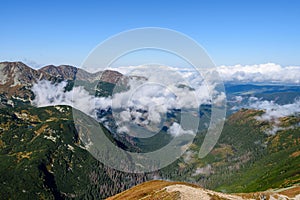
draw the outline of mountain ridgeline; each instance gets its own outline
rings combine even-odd
[[[232,109],[235,105],[232,101],[227,104],[230,114],[227,118],[221,136],[213,150],[204,158],[200,159],[198,155],[206,133],[204,129],[199,129],[193,141],[184,154],[168,166],[156,171],[148,173],[125,173],[106,166],[91,155],[86,144],[82,139],[83,130],[79,129],[74,122],[72,107],[63,105],[36,107],[32,105],[35,95],[31,89],[34,84],[44,80],[56,84],[64,81],[68,82],[64,90],[68,91],[78,84],[84,87],[89,93],[101,97],[109,97],[117,85],[122,90],[128,90],[128,81],[135,78],[147,79],[143,77],[134,77],[126,76],[116,71],[108,70],[102,72],[90,73],[78,68],[66,65],[56,66],[47,66],[37,70],[31,68],[20,62],[1,62],[0,67],[0,182],[1,188],[0,193],[1,199],[103,199],[114,195],[148,180],[159,179],[189,182],[205,188],[228,193],[239,193],[263,191],[273,188],[295,187],[300,181],[300,118],[298,114],[281,117],[276,120],[258,120],[266,111],[251,109],[239,109],[233,112]],[[167,132],[170,127],[165,125],[160,133],[148,140],[118,133],[115,130],[111,111],[98,113],[107,119],[107,125],[95,121],[105,131],[103,136],[108,137],[113,144],[128,151],[139,152],[148,152],[162,147],[171,137]],[[275,97],[283,104],[299,96],[299,86],[267,86],[245,85],[241,86],[229,84],[226,87],[228,97],[233,99],[238,95],[245,99],[255,97],[262,99],[271,99]],[[199,112],[201,126],[209,122],[210,114],[210,105],[204,105]],[[180,120],[180,114],[175,110],[167,114],[167,122]],[[178,198],[179,193],[175,191],[170,196]],[[218,194],[213,200],[223,196]],[[163,191],[157,195],[165,195]]]
[[[1,104],[22,103],[22,102],[29,103],[34,99],[34,95],[30,89],[33,85],[38,82],[43,80],[50,81],[54,84],[64,81],[68,82],[69,90],[74,84],[75,80],[83,84],[87,82],[89,83],[87,89],[93,86],[97,86],[97,84],[106,84],[107,87],[112,87],[116,84],[126,84],[128,78],[116,71],[109,70],[101,71],[94,73],[90,73],[79,68],[67,65],[63,65],[57,66],[49,65],[37,70],[33,69],[21,62],[2,62],[0,65],[0,86]],[[95,88],[92,88],[94,91],[95,93]]]

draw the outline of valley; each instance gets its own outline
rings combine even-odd
[[[105,102],[114,94],[122,94],[130,90],[130,81],[146,81],[146,77],[127,76],[112,70],[92,74],[71,66],[49,66],[36,70],[17,62],[5,62],[0,64],[1,83],[0,88],[0,179],[1,187],[0,196],[4,199],[102,199],[110,197],[114,199],[189,199],[189,195],[203,195],[203,199],[221,199],[258,198],[261,191],[278,191],[282,188],[291,188],[293,197],[299,194],[300,172],[300,118],[298,108],[299,86],[236,84],[224,84],[228,100],[226,121],[218,142],[210,153],[205,158],[199,158],[198,153],[205,138],[207,125],[210,121],[211,111],[211,104],[202,104],[198,112],[195,108],[185,109],[167,109],[164,123],[151,123],[150,109],[137,109],[133,106],[119,111],[128,111],[131,120],[136,122],[129,126],[130,130],[139,130],[144,127],[150,133],[159,130],[154,136],[143,138],[118,129],[119,124],[112,109],[101,104],[95,115],[94,110],[85,109],[77,110],[76,106],[72,107],[68,97],[74,89],[84,88],[84,96],[92,95],[96,101]],[[139,173],[123,172],[100,162],[95,153],[100,143],[94,140],[89,127],[92,123],[102,128],[97,138],[105,138],[119,148],[129,152],[140,153],[150,152],[163,147],[176,137],[185,139],[193,135],[193,142],[177,144],[173,147],[181,150],[187,146],[183,154],[167,166],[151,172]],[[194,113],[187,118],[193,120],[192,115],[200,119],[195,134],[181,128],[179,136],[172,132],[175,123],[180,124],[181,119],[185,113],[182,111]],[[131,154],[124,160],[120,157],[109,157],[131,167],[127,161],[132,159]],[[150,168],[156,164],[146,159],[145,163],[141,163],[136,167],[144,168],[143,164]],[[78,124],[74,119],[75,111],[84,123]],[[265,194],[279,199],[280,195],[289,195],[283,191],[279,194]],[[169,180],[178,182],[166,182],[157,180]],[[187,90],[181,85],[179,89]],[[265,108],[256,105],[270,106]],[[101,149],[109,148],[101,145]],[[135,186],[132,190],[124,191]],[[52,97],[51,90],[55,90]],[[121,192],[118,196],[111,197]],[[83,92],[77,89],[77,93]]]

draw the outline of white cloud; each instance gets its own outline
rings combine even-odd
[[[181,125],[175,122],[170,127],[168,130],[168,133],[172,135],[174,137],[176,137],[187,134],[194,135],[195,133],[191,130],[184,130],[181,126]]]
[[[265,133],[269,135],[274,135],[279,131],[291,129],[293,129],[297,126],[282,127],[279,127],[279,126],[275,124],[276,125],[274,125],[269,129],[265,130]]]
[[[248,82],[269,82],[273,83],[274,82],[289,83],[300,84],[300,66],[288,66],[284,67],[277,64],[271,63],[266,64],[252,65],[243,65],[225,66],[221,66],[217,67],[217,70],[224,81]]]
[[[295,115],[300,113],[300,101],[298,100],[291,104],[280,105],[275,103],[274,101],[259,101],[259,100],[252,103],[250,103],[249,107],[254,109],[263,110],[266,112],[261,116],[257,118],[258,120],[267,121],[277,121],[278,119],[283,117]]]
[[[153,129],[153,127],[158,127],[160,123],[163,119],[163,115],[171,109],[198,109],[200,104],[207,104],[212,102],[220,106],[226,99],[226,94],[215,90],[216,85],[212,84],[208,85],[201,75],[208,77],[207,74],[213,75],[213,73],[203,71],[200,73],[192,68],[175,68],[163,66],[132,66],[114,69],[131,76],[143,76],[147,78],[147,83],[142,79],[134,79],[130,80],[130,90],[120,93],[116,93],[112,97],[104,98],[95,97],[91,95],[82,87],[74,87],[72,91],[64,92],[67,83],[63,82],[54,85],[47,81],[40,81],[31,88],[36,97],[32,103],[37,106],[64,105],[70,105],[92,116],[95,116],[95,108],[106,109],[110,107],[114,110],[119,110],[114,116],[119,127],[118,131],[128,131],[128,126],[125,127],[123,123],[132,123]],[[253,82],[269,82],[300,83],[300,67],[284,67],[271,63],[266,64],[247,66],[238,65],[232,66],[221,66],[216,68],[222,78],[226,81]],[[265,114],[262,115],[260,120],[275,120],[281,117],[292,115],[300,111],[299,100],[293,104],[279,105],[271,101],[260,101],[254,97],[250,97],[248,108],[265,110]],[[174,122],[168,132],[175,137],[183,134],[194,134],[191,131],[183,130],[179,123]],[[239,102],[243,100],[242,97],[237,97],[235,101]],[[211,101],[211,93],[215,97]]]
[[[235,96],[235,102],[239,102],[238,103],[242,102],[243,98],[242,96]]]
[[[38,107],[50,106],[61,105],[68,105],[80,110],[85,113],[89,115],[94,116],[95,112],[95,108],[103,108],[105,109],[111,106],[110,101],[105,98],[98,98],[94,97],[87,92],[83,87],[74,87],[72,91],[65,92],[65,87],[67,84],[67,82],[63,82],[55,84],[52,84],[48,81],[43,80],[34,85],[31,89],[35,93],[35,98],[32,103]]]
[[[261,116],[257,116],[255,120],[263,121],[267,121],[272,123],[272,125],[270,128],[265,130],[265,133],[272,135],[276,134],[278,131],[285,130],[297,127],[299,127],[299,125],[295,125],[288,127],[281,127],[280,122],[280,118],[291,116],[300,115],[300,100],[296,99],[293,103],[282,105],[278,104],[273,101],[261,100],[255,97],[250,97],[248,100],[248,104],[235,106],[231,109],[234,110],[238,110],[242,108],[252,109],[259,110],[263,110],[264,112]]]
[[[192,73],[192,70],[184,70],[184,72],[175,68],[171,68],[163,66],[132,66],[130,67],[113,69],[130,76],[142,76],[147,78],[147,83],[136,79],[130,81],[130,90],[125,92],[114,94],[112,98],[112,102],[113,110],[121,108],[125,110],[125,113],[116,114],[116,121],[120,121],[120,125],[125,120],[126,122],[130,115],[130,117],[135,119],[134,123],[153,130],[157,129],[163,119],[163,115],[172,109],[192,109],[197,110],[200,104],[209,103],[210,101],[209,89],[213,89],[213,87],[209,88],[205,85],[202,77],[198,74]],[[223,93],[220,95],[216,95],[216,100],[222,102],[225,98],[225,94]],[[141,110],[147,112],[142,114]]]
[[[277,122],[280,118],[289,116],[298,115],[300,114],[300,99],[296,99],[293,103],[281,105],[282,104],[278,104],[273,101],[263,100],[259,99],[256,97],[250,97],[247,104],[240,104],[233,107],[232,110],[238,110],[242,108],[259,110],[263,110],[264,112],[261,116],[257,117],[257,120],[264,121],[268,121]],[[235,99],[241,99],[238,95]]]
[[[252,82],[287,83],[300,84],[300,66],[283,66],[273,63],[264,63],[266,64],[246,65],[239,65],[241,64],[231,66],[221,65],[212,70],[212,71],[216,70],[224,81],[248,82]],[[192,68],[178,68],[162,66],[151,68],[151,79],[158,79],[162,76],[166,78],[173,78],[179,75],[182,78],[186,80],[193,81],[196,85],[200,85],[198,81],[202,82],[203,80],[196,71]],[[114,68],[113,69],[125,74],[140,74],[145,70],[149,70],[149,66],[134,66]],[[158,71],[159,72],[168,70],[167,75],[171,76],[163,76],[164,74],[154,74]],[[200,72],[204,74],[207,72],[203,70]]]
[[[192,175],[192,176],[196,176],[201,174],[209,176],[207,175],[210,175],[212,172],[212,168],[210,164],[209,164],[205,166],[200,168],[198,167]]]
[[[120,118],[123,122],[127,122],[131,120],[131,116],[130,111],[127,110],[125,111],[120,112]]]
[[[115,93],[112,97],[102,98],[92,96],[82,87],[74,87],[72,91],[64,92],[67,83],[63,82],[54,85],[47,81],[40,81],[31,88],[36,97],[32,103],[37,106],[64,105],[69,105],[95,117],[95,109],[105,109],[112,108],[115,120],[117,125],[123,126],[125,122],[133,123],[137,125],[142,126],[150,130],[157,130],[161,124],[164,116],[169,110],[176,109],[198,110],[201,104],[206,104],[211,102],[210,91],[215,97],[214,102],[218,104],[222,103],[225,99],[225,93],[218,94],[214,89],[215,85],[206,85],[200,74],[189,69],[183,69],[179,70],[175,68],[170,68],[163,66],[150,67],[146,66],[128,67],[126,74],[131,75],[147,77],[147,82],[142,79],[133,79],[129,80],[130,90],[119,93]],[[178,124],[174,123],[170,130],[171,135],[175,136],[183,134],[191,134],[191,132],[183,130]],[[118,131],[127,131],[121,127]],[[125,67],[124,69],[119,71],[125,72]]]
[[[223,92],[220,93],[220,94],[215,97],[213,101],[215,105],[220,106],[224,105],[224,104],[226,100],[226,94]]]

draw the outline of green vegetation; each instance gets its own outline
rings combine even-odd
[[[97,198],[100,199],[120,192],[146,180],[145,176],[141,174],[128,174],[117,171],[104,166],[88,153],[79,138],[72,119],[72,108],[65,106],[38,108],[30,107],[6,108],[0,110],[0,175],[1,188],[0,195],[2,199],[80,199],[84,198],[93,199]]]
[[[15,108],[7,107],[0,109],[0,177],[1,189],[0,194],[3,199],[96,199],[101,199],[115,194],[157,176],[164,179],[193,182],[208,188],[226,192],[251,192],[290,186],[300,182],[300,129],[298,125],[300,121],[298,116],[282,118],[280,126],[288,128],[278,131],[276,135],[266,135],[265,130],[272,127],[272,123],[256,121],[255,116],[260,116],[263,112],[243,109],[229,117],[226,123],[222,134],[217,144],[207,157],[200,160],[197,156],[206,132],[199,131],[187,153],[170,165],[160,171],[149,174],[131,174],[118,171],[105,166],[94,158],[85,148],[84,144],[79,138],[79,134],[75,127],[72,117],[72,108],[64,106],[37,108],[29,106],[19,106]],[[130,151],[148,151],[155,147],[159,147],[163,144],[163,140],[169,140],[164,131],[147,141],[139,140],[129,140],[126,136],[112,134],[102,126],[106,135],[116,145]],[[202,110],[202,116],[209,116],[208,107]],[[175,114],[173,118],[181,118]]]
[[[263,191],[272,188],[278,188],[290,186],[300,182],[300,129],[298,124],[300,120],[299,117],[288,117],[289,120],[283,119],[286,127],[294,126],[294,128],[278,131],[276,135],[267,135],[264,131],[272,125],[266,122],[258,122],[253,118],[260,115],[263,112],[243,109],[229,118],[226,123],[221,136],[215,148],[204,159],[198,159],[197,154],[203,140],[204,134],[198,134],[194,141],[194,143],[188,151],[193,152],[192,157],[188,162],[189,164],[185,163],[183,158],[178,160],[170,166],[161,171],[161,176],[172,180],[189,181],[202,185],[207,188],[225,192],[248,192]],[[198,173],[195,172],[198,167]],[[190,177],[188,180],[184,177]]]

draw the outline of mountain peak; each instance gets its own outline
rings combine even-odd
[[[124,75],[117,71],[111,70],[106,70],[102,72],[100,80],[104,82],[106,82],[114,84],[118,84],[119,81],[123,81],[124,79]]]
[[[27,69],[31,69],[31,68],[22,62],[18,61],[14,62],[4,61],[6,62],[0,62],[0,70],[2,71],[4,68],[9,69],[13,69],[15,68],[19,70]]]
[[[21,62],[1,62],[0,65],[0,76],[1,80],[0,85],[5,85],[11,87],[13,87],[17,85],[27,85],[37,81],[37,80],[41,78],[41,74],[35,70],[31,68],[25,64]]]
[[[55,65],[49,65],[37,70],[39,71],[47,73],[53,76],[60,77],[64,79],[72,80],[76,79],[75,78],[78,70],[79,69],[73,66],[67,65],[53,66]]]

